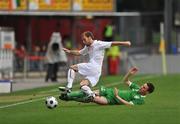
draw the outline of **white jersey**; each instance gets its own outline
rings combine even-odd
[[[94,41],[91,45],[92,46],[86,46],[82,49],[80,50],[80,54],[83,55],[89,54],[89,62],[87,63],[82,63],[78,64],[78,69],[79,73],[85,76],[86,76],[86,78],[90,81],[92,86],[95,86],[97,83],[101,74],[101,70],[104,57],[105,49],[111,47],[112,42],[108,42],[95,40]]]
[[[91,45],[92,46],[86,46],[82,49],[80,50],[80,54],[84,55],[89,54],[89,62],[87,63],[90,63],[95,66],[99,68],[96,69],[101,69],[104,57],[104,50],[107,48],[111,47],[112,42],[107,42],[95,40],[94,41]]]

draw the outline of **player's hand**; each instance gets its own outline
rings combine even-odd
[[[70,50],[66,48],[63,48],[63,49],[66,53],[70,53]]]
[[[129,41],[125,42],[127,43],[127,46],[131,46],[131,42]]]
[[[136,67],[134,67],[130,69],[130,73],[133,74],[135,74],[138,70],[138,68]]]
[[[118,96],[118,90],[115,86],[114,91],[114,95],[117,96]]]

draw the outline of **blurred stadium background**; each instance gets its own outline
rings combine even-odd
[[[27,79],[40,78],[44,80],[47,68],[45,55],[47,50],[48,44],[53,33],[55,32],[60,33],[63,46],[72,49],[81,49],[83,46],[80,35],[84,31],[88,30],[94,32],[96,39],[105,40],[109,38],[105,32],[108,30],[111,36],[109,40],[130,40],[132,43],[132,47],[128,48],[123,47],[113,48],[107,51],[103,67],[103,75],[113,75],[124,74],[132,66],[136,66],[140,68],[140,74],[156,74],[179,73],[180,69],[178,63],[180,60],[180,0],[159,0],[153,1],[137,0],[133,1],[127,0],[56,0],[0,0],[0,48],[1,46],[0,55],[0,75],[1,79],[12,79],[17,82],[16,79]],[[65,66],[60,64],[58,75],[59,75],[59,81],[66,76],[66,72],[69,65],[87,60],[86,58],[67,56],[68,60]],[[159,27],[163,24],[162,28]]]
[[[156,123],[169,124],[179,124],[179,95],[179,78],[180,68],[179,64],[180,60],[180,0],[0,0],[0,116],[0,122],[7,124],[17,123],[18,124],[26,122],[29,123],[79,123],[109,123],[116,122],[125,123],[143,123],[152,124]],[[57,87],[66,82],[66,75],[69,65],[81,62],[86,61],[88,57],[81,57],[67,56],[69,60],[65,63],[60,63],[58,74],[58,82],[45,82],[45,77],[47,68],[46,57],[47,48],[53,33],[58,33],[62,39],[63,46],[70,49],[81,49],[83,46],[80,34],[87,30],[92,31],[96,39],[105,40],[131,40],[132,46],[128,48],[122,47],[117,47],[107,50],[103,66],[103,73],[99,85],[114,86],[125,88],[119,81],[131,66],[137,66],[140,70],[139,75],[135,77],[135,81],[142,82],[147,79],[155,84],[156,88],[156,92],[147,99],[147,104],[140,107],[138,106],[131,108],[120,106],[106,106],[99,107],[93,104],[86,105],[73,102],[68,103],[60,101],[59,107],[53,111],[48,111],[44,105],[44,97],[51,95],[57,96],[58,92]],[[75,84],[75,90],[79,88],[79,84]],[[78,75],[76,81],[78,83]],[[84,113],[88,113],[86,117]]]

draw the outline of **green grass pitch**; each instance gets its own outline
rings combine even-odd
[[[153,82],[156,88],[154,93],[150,95],[145,98],[145,105],[137,106],[130,107],[122,105],[123,106],[114,105],[102,106],[91,103],[66,102],[58,100],[59,104],[57,108],[51,110],[45,107],[45,96],[55,96],[58,98],[59,93],[57,89],[58,85],[49,87],[39,88],[31,90],[27,90],[16,92],[9,94],[0,94],[0,124],[132,124],[180,124],[180,74],[175,74],[171,75],[163,76],[161,75],[138,75],[132,78],[132,81],[137,82],[140,84],[144,83],[146,81]],[[122,76],[110,76],[101,78],[100,82],[96,88],[100,85],[104,85],[108,87],[117,87],[121,89],[128,89],[122,82]],[[76,82],[73,90],[77,90],[79,86]]]

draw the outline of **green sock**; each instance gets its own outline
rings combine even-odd
[[[68,100],[71,100],[79,102],[88,103],[91,101],[87,98],[87,96],[84,92],[80,91],[72,91],[72,92],[67,94]]]
[[[85,94],[81,91],[73,91],[67,95],[69,96],[67,97],[72,98],[82,98],[86,96],[86,94]]]

